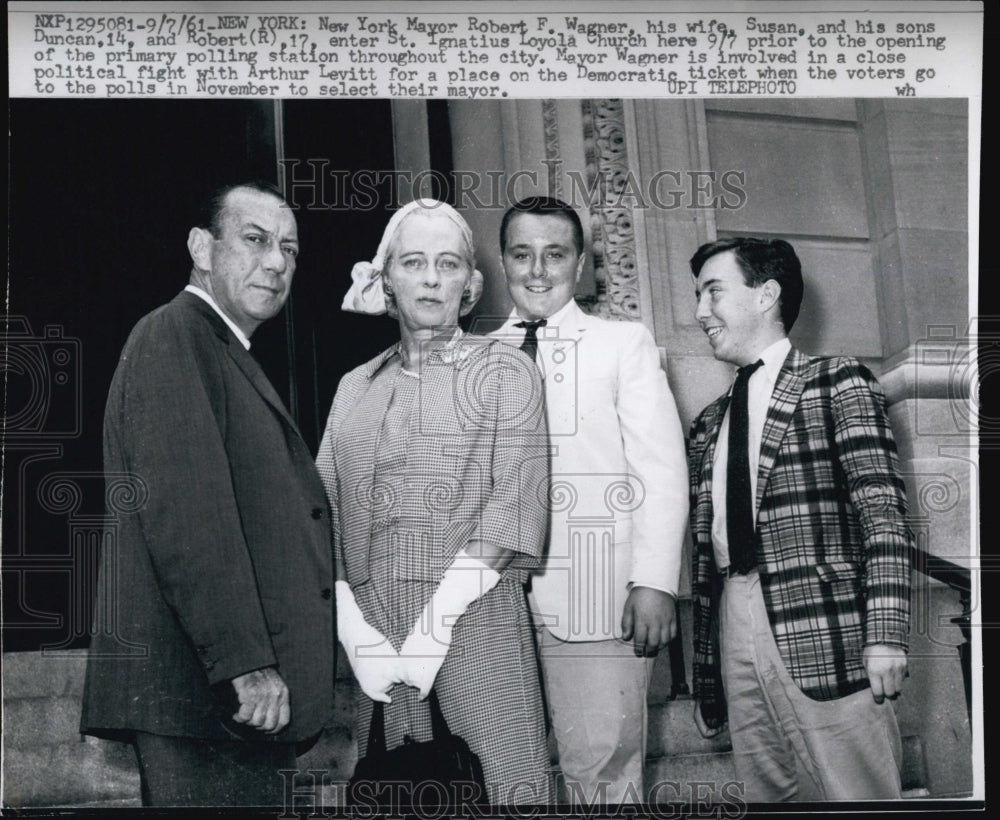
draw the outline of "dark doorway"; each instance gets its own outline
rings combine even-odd
[[[203,193],[224,182],[249,177],[279,180],[279,150],[286,157],[328,157],[341,172],[393,167],[390,102],[341,102],[145,101],[11,100],[10,104],[9,271],[9,314],[4,325],[2,363],[6,381],[3,486],[3,650],[82,647],[87,643],[95,562],[88,558],[99,539],[104,504],[101,435],[105,396],[124,340],[140,316],[172,298],[186,283],[191,263],[184,242]],[[391,321],[346,315],[338,310],[354,261],[373,255],[387,217],[382,209],[300,208],[297,213],[303,250],[287,311],[254,334],[254,350],[278,391],[292,407],[308,444],[315,449],[339,377],[395,339]]]
[[[292,297],[295,395],[288,397],[307,443],[316,451],[339,378],[350,369],[367,360],[398,339],[398,326],[391,318],[356,315],[339,309],[351,281],[352,264],[374,257],[385,226],[397,204],[397,193],[388,182],[394,167],[391,108],[388,100],[346,103],[309,100],[283,103],[283,165],[287,198],[296,209],[302,248]]]

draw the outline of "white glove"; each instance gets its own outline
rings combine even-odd
[[[398,654],[386,637],[366,621],[347,582],[339,579],[335,584],[338,636],[356,678],[363,692],[372,700],[392,703],[387,693],[395,683],[401,681],[401,662]]]
[[[401,675],[402,682],[418,688],[420,699],[427,697],[449,649],[455,624],[471,603],[491,590],[500,581],[500,574],[481,561],[462,550],[444,575],[437,589],[417,620],[400,651]]]

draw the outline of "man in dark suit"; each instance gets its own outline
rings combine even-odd
[[[296,743],[316,736],[332,713],[334,646],[333,568],[328,505],[312,457],[289,414],[249,350],[251,333],[285,305],[294,272],[298,247],[296,220],[277,188],[256,182],[221,188],[187,238],[193,266],[188,287],[172,301],[143,318],[130,334],[113,379],[105,412],[104,457],[111,517],[99,593],[98,619],[89,657],[81,731],[101,736],[132,739],[137,751],[145,805],[281,805],[284,789],[279,769],[294,769]],[[125,511],[111,499],[123,475],[133,496]]]
[[[697,317],[718,359],[740,367],[732,390],[707,407],[694,422],[689,445],[695,608],[695,719],[705,736],[719,732],[728,715],[736,771],[750,801],[899,798],[900,740],[892,704],[905,678],[910,589],[910,535],[904,489],[881,388],[871,372],[854,359],[810,357],[791,347],[787,335],[798,314],[803,288],[800,263],[791,245],[783,241],[733,237],[701,246],[690,261],[696,281]]]

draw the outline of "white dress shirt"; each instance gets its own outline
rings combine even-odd
[[[206,291],[195,285],[189,284],[183,289],[197,296],[211,306],[233,332],[246,350],[249,350],[251,344],[249,339],[245,334],[219,307],[212,297]]]
[[[566,304],[546,319],[546,325],[538,328],[536,332],[536,337],[540,342],[548,339],[559,338],[559,328],[575,310],[576,304],[572,298]],[[510,344],[518,346],[522,343],[527,333],[527,328],[516,327],[517,323],[530,321],[520,316],[515,309],[508,318],[507,322],[498,332],[502,332],[504,341]],[[537,355],[534,359],[544,381],[546,375],[546,364],[544,355]]]
[[[757,513],[756,496],[761,440],[772,393],[779,373],[791,347],[790,341],[785,336],[762,351],[753,361],[762,360],[764,364],[751,375],[748,385],[748,450],[752,513],[755,523]],[[726,506],[728,445],[730,414],[728,408],[720,428],[714,454],[712,477],[712,493],[713,513],[712,536],[716,565],[721,570],[729,565]]]

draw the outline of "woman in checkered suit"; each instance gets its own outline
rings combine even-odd
[[[338,634],[359,684],[357,737],[364,756],[373,700],[385,702],[386,744],[392,749],[408,735],[418,742],[432,737],[427,695],[433,686],[451,731],[465,739],[482,763],[492,804],[546,804],[551,792],[539,680],[523,583],[540,556],[547,519],[548,460],[538,371],[522,352],[489,339],[463,334],[457,320],[474,305],[482,290],[482,275],[475,270],[471,230],[454,208],[432,200],[418,200],[395,212],[373,262],[356,265],[344,309],[375,313],[385,311],[399,319],[401,342],[344,376],[338,388],[316,461],[333,509],[337,571]]]

